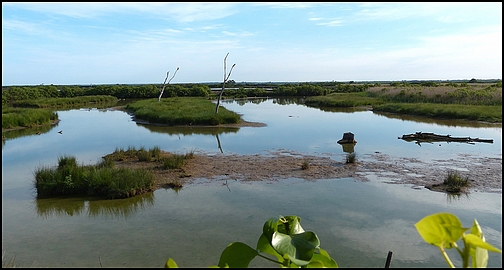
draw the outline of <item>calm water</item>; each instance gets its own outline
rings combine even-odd
[[[275,182],[210,181],[201,179],[176,192],[170,189],[123,200],[106,200],[61,198],[37,200],[33,186],[33,171],[40,166],[55,166],[59,155],[73,155],[82,164],[94,164],[117,148],[158,146],[163,150],[182,153],[192,151],[220,154],[266,154],[270,151],[289,150],[307,154],[329,156],[339,161],[343,160],[346,154],[337,142],[345,132],[353,132],[357,141],[355,152],[360,160],[377,151],[393,156],[418,158],[423,160],[456,158],[462,154],[502,158],[502,126],[469,123],[464,121],[441,121],[377,114],[370,111],[334,111],[303,106],[290,99],[259,99],[251,101],[226,101],[221,104],[228,109],[240,113],[245,120],[267,123],[267,127],[245,127],[240,129],[148,126],[136,124],[125,112],[102,109],[78,109],[57,112],[61,121],[57,126],[43,130],[41,135],[34,135],[38,130],[24,131],[2,144],[2,245],[5,261],[15,257],[17,266],[88,267],[107,267],[161,267],[170,256],[182,267],[216,265],[223,249],[231,242],[240,241],[254,247],[267,219],[279,215],[299,215],[304,229],[316,232],[324,249],[343,267],[383,267],[388,251],[393,251],[392,267],[447,267],[437,248],[427,245],[417,233],[414,224],[426,215],[446,211],[456,214],[465,226],[471,226],[474,218],[481,224],[488,242],[502,250],[502,194],[472,193],[468,197],[451,198],[444,194],[407,186],[381,183],[388,179],[372,178],[370,182],[356,182],[351,178],[308,181],[294,178]],[[447,143],[418,145],[398,139],[401,135],[418,131],[494,139],[494,144],[479,143],[475,144]],[[490,252],[489,267],[502,267],[502,256]],[[251,266],[277,266],[255,258]],[[460,267],[459,256],[450,250],[451,259]]]

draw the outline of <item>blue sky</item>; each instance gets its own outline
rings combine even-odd
[[[239,82],[281,82],[421,80],[502,79],[502,2],[476,3],[304,3],[300,2],[190,3],[85,3],[26,3],[2,2],[2,85],[75,84],[127,84],[162,83],[168,70],[172,76],[178,66],[179,70],[171,83],[223,82],[224,76],[224,58],[228,52],[227,71],[236,64],[229,79]]]

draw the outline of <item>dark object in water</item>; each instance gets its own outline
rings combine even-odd
[[[342,144],[356,144],[357,142],[354,138],[354,134],[350,132],[347,132],[343,134],[343,138],[337,141],[337,143]]]
[[[430,133],[417,132],[413,134],[406,134],[401,137],[397,137],[400,139],[411,142],[412,141],[416,141],[417,144],[421,142],[437,142],[441,141],[452,142],[460,142],[471,143],[478,142],[489,143],[493,143],[493,139],[485,139],[466,137],[451,137],[451,135],[441,135]]]

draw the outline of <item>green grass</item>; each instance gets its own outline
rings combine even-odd
[[[215,104],[206,98],[189,97],[164,98],[159,101],[156,99],[149,99],[137,101],[133,103],[128,104],[125,108],[134,112],[136,118],[147,121],[151,123],[156,123],[170,125],[208,125],[231,124],[239,123],[241,119],[240,115],[230,111],[221,106],[219,108],[219,112],[215,115]]]
[[[426,93],[426,89],[418,90],[414,93],[403,90],[393,94],[388,93],[395,89],[389,88],[384,88],[383,94],[379,91],[371,92],[343,93],[333,93],[325,96],[307,97],[305,104],[310,106],[327,107],[347,107],[370,106],[376,111],[422,116],[434,118],[457,119],[491,122],[497,123],[502,121],[502,113],[501,88],[486,90],[482,89],[478,91],[474,90],[469,91],[455,90],[451,92],[441,92],[446,89],[437,89],[440,92]],[[436,91],[437,87],[431,90]]]
[[[458,173],[454,172],[449,172],[444,181],[443,180],[443,184],[446,188],[446,191],[450,193],[459,193],[464,191],[470,186],[470,182],[468,178],[460,176]]]
[[[378,111],[395,113],[424,116],[434,118],[459,119],[464,119],[477,121],[494,122],[502,122],[502,106],[467,105],[453,104],[420,103],[390,103],[386,104],[373,106],[373,111]]]
[[[102,162],[96,165],[82,166],[77,164],[76,158],[72,156],[62,156],[58,158],[58,164],[57,168],[42,167],[36,169],[35,174],[35,187],[37,191],[37,196],[44,197],[50,196],[73,195],[104,197],[108,199],[114,199],[130,197],[153,190],[154,180],[153,173],[145,169],[136,169],[114,168],[113,163],[106,159]]]
[[[2,129],[9,129],[21,127],[32,127],[40,125],[50,124],[58,119],[58,114],[49,109],[39,109],[17,108],[7,108],[2,110]]]
[[[385,102],[380,99],[368,96],[367,92],[356,92],[354,93],[333,93],[323,96],[318,96],[308,97],[305,102],[306,105],[322,107],[326,106],[329,107],[350,107],[369,106],[373,106],[378,104],[382,104]]]

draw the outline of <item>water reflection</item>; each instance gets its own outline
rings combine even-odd
[[[270,98],[260,97],[256,98],[252,98],[234,99],[229,99],[221,101],[223,103],[235,103],[241,106],[242,106],[248,103],[253,104],[259,104],[267,101],[271,99]],[[272,103],[275,104],[281,105],[304,104],[305,99],[304,98],[296,97],[279,97],[274,99]]]
[[[133,215],[139,210],[143,210],[154,205],[154,193],[150,192],[125,199],[111,200],[105,200],[89,198],[52,198],[36,199],[34,202],[37,213],[39,217],[47,218],[54,217],[75,216],[84,214],[87,210],[87,215],[91,217],[104,217],[127,218]]]
[[[182,136],[199,135],[215,135],[229,133],[237,133],[240,129],[236,127],[210,127],[188,126],[164,126],[148,124],[143,124],[137,123],[138,126],[145,128],[152,132],[165,134]]]
[[[493,123],[474,121],[463,120],[453,119],[437,119],[426,117],[419,116],[398,114],[392,113],[373,111],[373,113],[382,116],[392,119],[398,119],[404,121],[411,121],[431,124],[435,124],[443,126],[454,127],[469,127],[476,128],[491,127],[495,127],[502,128],[502,123]]]
[[[455,202],[459,202],[464,200],[465,198],[468,202],[471,199],[470,194],[469,192],[465,193],[446,193],[446,200],[448,204]]]
[[[31,128],[27,128],[19,129],[3,132],[2,133],[3,138],[2,142],[2,146],[7,142],[5,141],[9,140],[27,136],[36,136],[50,132],[53,129],[58,126],[58,123],[56,123],[52,125],[45,125]]]
[[[355,151],[355,144],[351,143],[347,143],[345,144],[341,144],[343,151],[343,152],[348,153],[354,153]]]

